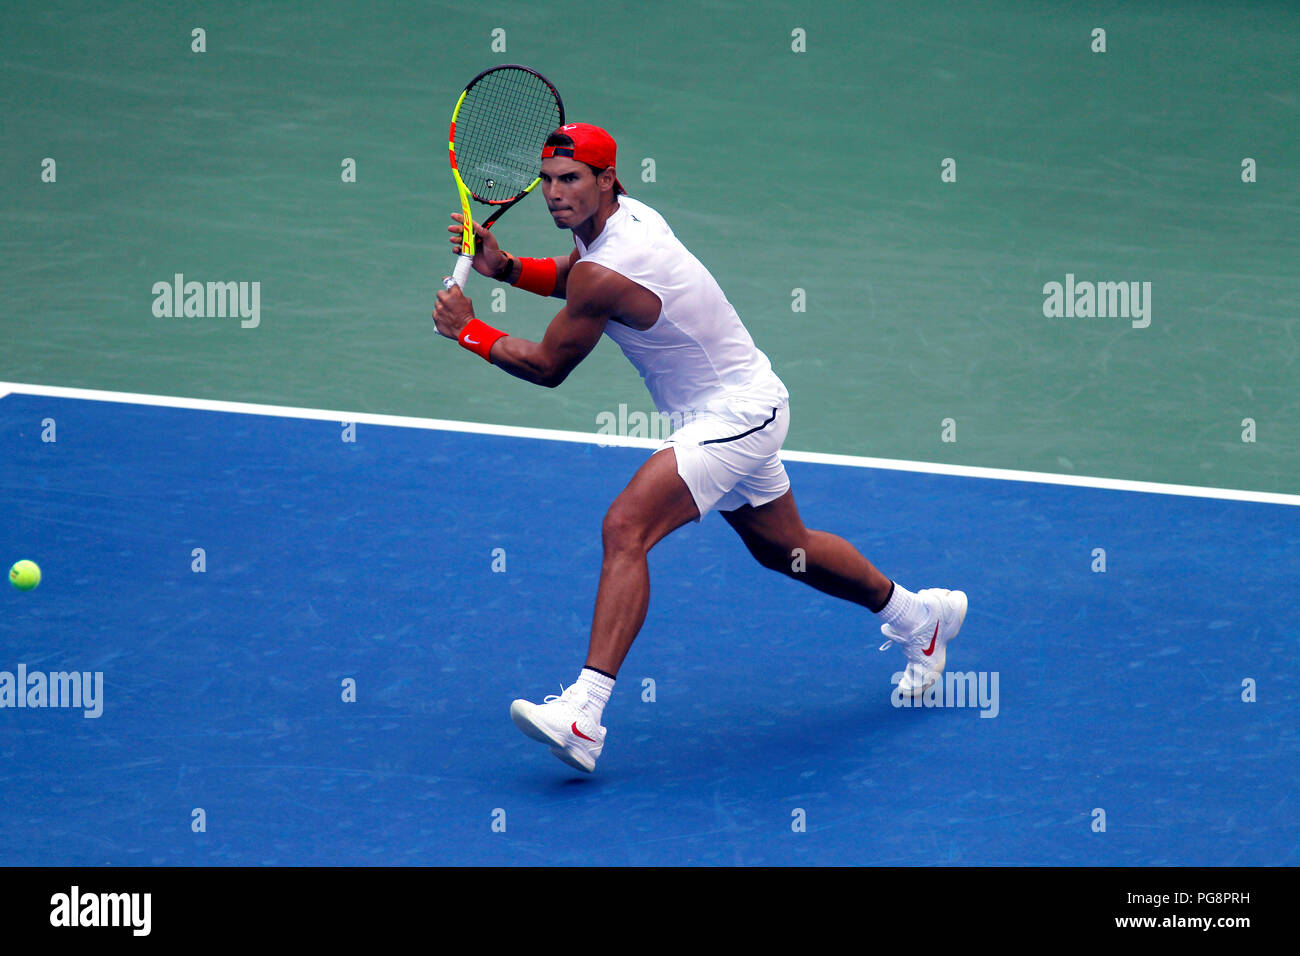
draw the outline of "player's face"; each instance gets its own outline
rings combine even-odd
[[[557,227],[567,229],[577,228],[593,216],[599,208],[600,192],[597,178],[586,165],[569,157],[553,157],[542,160],[540,176],[543,195]]]

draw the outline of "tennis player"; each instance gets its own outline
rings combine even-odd
[[[709,271],[683,246],[657,211],[627,195],[616,175],[616,141],[599,127],[575,122],[561,127],[546,140],[541,167],[541,190],[557,228],[571,230],[575,246],[567,256],[522,259],[502,251],[493,235],[476,223],[475,271],[530,292],[566,301],[538,343],[497,330],[475,317],[471,303],[457,286],[438,293],[434,318],[438,332],[514,376],[545,387],[558,387],[605,334],[615,341],[642,376],[658,409],[682,424],[640,468],[609,508],[602,525],[603,559],[586,661],[575,684],[539,705],[516,699],[510,713],[517,726],[572,767],[592,773],[607,733],[600,721],[623,662],[646,617],[649,597],[648,551],[667,534],[715,509],[720,512],[761,565],[878,613],[884,635],[905,654],[907,664],[899,686],[903,694],[920,695],[943,673],[947,645],[960,631],[968,605],[964,592],[932,588],[913,593],[886,577],[847,541],[829,532],[808,529],[801,520],[779,452],[789,427],[788,393]],[[460,249],[461,215],[452,214],[452,246]]]

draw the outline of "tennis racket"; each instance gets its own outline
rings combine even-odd
[[[483,224],[486,229],[538,185],[543,145],[549,134],[565,123],[563,106],[559,93],[543,75],[525,66],[513,64],[491,68],[477,75],[460,95],[453,112],[448,138],[450,164],[460,197],[463,219],[461,251],[452,276],[443,282],[449,290],[453,284],[463,288],[471,269],[476,246],[470,200],[497,208]]]

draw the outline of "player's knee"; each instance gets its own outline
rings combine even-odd
[[[751,540],[746,543],[751,554],[761,566],[767,569],[785,573],[789,573],[792,560],[781,546],[770,542],[758,540]]]
[[[623,506],[616,500],[607,512],[602,525],[602,542],[605,553],[644,550],[647,531],[646,522],[630,508]]]
[[[769,567],[786,575],[797,577],[806,569],[807,565],[806,549],[800,546],[794,546],[780,550],[774,555],[773,562]]]

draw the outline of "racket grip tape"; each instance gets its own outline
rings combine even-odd
[[[443,284],[445,289],[449,289],[454,285],[463,288],[471,270],[474,256],[461,254],[458,259],[452,276],[444,279]]]

